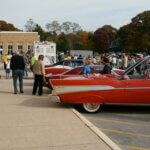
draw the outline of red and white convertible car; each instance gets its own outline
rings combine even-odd
[[[82,104],[84,109],[89,112],[94,112],[98,111],[101,105],[110,104],[134,104],[138,105],[145,104],[150,104],[150,77],[149,73],[150,68],[148,63],[150,59],[150,56],[146,56],[135,64],[127,69],[122,75],[114,75],[110,74],[106,75],[90,75],[87,77],[82,76],[78,77],[69,77],[64,79],[60,79],[52,80],[50,81],[53,87],[52,95],[58,96],[57,97],[57,98],[59,102],[68,103],[75,103]],[[129,75],[127,74],[138,67],[140,65],[145,72],[145,74],[143,75],[139,75],[137,74],[133,75]]]
[[[79,66],[74,68],[73,68],[69,70],[68,70],[65,72],[61,74],[57,74],[55,75],[49,74],[45,75],[46,83],[46,84],[49,88],[53,88],[51,86],[51,82],[49,82],[49,80],[56,79],[63,79],[69,77],[73,77],[82,76],[83,74],[83,66]],[[92,75],[94,73],[100,73],[103,69],[103,65],[90,65]]]
[[[60,74],[67,71],[68,70],[69,70],[77,66],[82,66],[83,64],[83,60],[79,59],[77,60],[63,60],[52,65],[49,65],[45,66],[45,74],[49,74],[53,75]]]

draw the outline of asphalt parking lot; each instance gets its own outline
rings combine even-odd
[[[76,109],[97,127],[101,130],[113,141],[124,150],[150,150],[150,106],[103,106],[101,110],[99,112],[95,113],[88,113],[84,111],[78,106],[74,106]]]

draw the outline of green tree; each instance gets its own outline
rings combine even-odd
[[[45,41],[46,40],[46,36],[45,32],[40,25],[36,24],[34,29],[33,32],[38,32],[39,36],[40,34],[40,39],[41,41]]]
[[[68,41],[66,35],[63,33],[61,33],[57,38],[56,45],[57,43],[57,49],[58,51],[62,51],[66,52],[68,49]]]
[[[120,41],[120,47],[121,49],[125,49],[129,51],[136,52],[142,51],[150,49],[150,11],[146,11],[144,12],[139,14],[133,18],[132,17],[131,23],[120,28],[117,35],[119,37]]]

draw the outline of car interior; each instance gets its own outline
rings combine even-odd
[[[117,80],[129,80],[144,79],[150,79],[150,59],[148,59],[146,60],[142,63],[137,66],[132,70],[131,69],[129,73],[128,71],[128,73],[121,76],[119,76],[118,75]]]
[[[139,74],[139,73],[135,68],[135,71],[133,75],[129,75],[128,73],[128,75],[126,74],[122,76],[117,77],[117,80],[130,80],[143,79],[150,79],[150,66],[148,67],[147,65],[143,71],[143,74]]]

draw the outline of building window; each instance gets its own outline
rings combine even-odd
[[[19,54],[23,54],[23,44],[22,43],[18,43],[18,50]]]
[[[4,44],[0,43],[0,56],[4,55],[3,54],[3,45]]]
[[[32,52],[33,48],[32,43],[28,43],[27,48],[27,52],[30,53]]]
[[[13,44],[12,43],[8,43],[8,55],[12,55],[13,53]]]
[[[51,53],[54,53],[54,46],[51,46]]]

